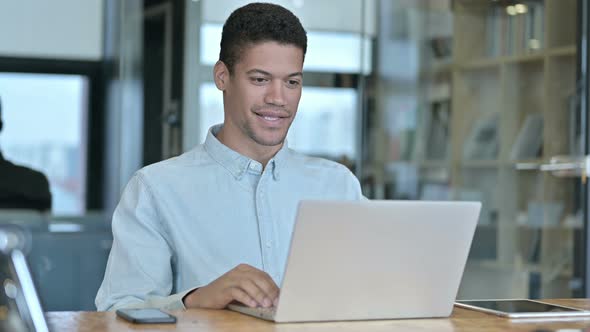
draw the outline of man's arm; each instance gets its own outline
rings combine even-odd
[[[155,307],[172,310],[185,308],[182,299],[190,290],[177,294],[170,294],[173,286],[172,264],[172,252],[170,239],[160,220],[154,198],[141,173],[137,173],[129,182],[115,211],[112,224],[114,240],[107,265],[103,282],[96,297],[96,305],[98,310],[111,310],[121,308]]]
[[[149,187],[138,172],[129,183],[114,214],[112,227],[114,239],[103,282],[96,297],[97,310],[115,310],[121,308],[158,308],[174,310],[197,307],[222,309],[235,300],[252,307],[260,306],[267,307],[276,304],[279,289],[268,274],[244,263],[231,270],[206,286],[194,288],[170,295],[173,283],[173,278],[171,265],[173,253],[171,240],[160,220],[154,198]]]

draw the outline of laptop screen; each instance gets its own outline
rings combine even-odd
[[[0,279],[3,283],[0,287],[0,331],[13,331],[17,332],[26,331],[46,332],[48,329],[41,305],[37,295],[31,275],[24,254],[18,248],[23,246],[19,243],[13,239],[24,239],[25,237],[18,236],[12,231],[5,229],[0,229]]]

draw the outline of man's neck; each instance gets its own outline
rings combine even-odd
[[[233,137],[226,132],[224,127],[215,135],[220,142],[229,148],[245,156],[261,163],[264,169],[271,158],[272,159],[282,147],[283,143],[275,146],[264,146],[257,144],[254,142],[249,142],[252,144],[244,145],[244,138]]]

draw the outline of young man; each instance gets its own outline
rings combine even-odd
[[[96,299],[98,310],[109,310],[125,307],[158,307],[168,309],[194,308],[223,308],[235,300],[250,306],[269,307],[276,303],[298,204],[302,199],[336,199],[359,200],[362,196],[358,180],[344,166],[326,160],[306,157],[287,149],[285,138],[296,113],[302,90],[302,68],[307,45],[306,33],[298,19],[289,11],[277,5],[256,3],[241,7],[231,14],[223,27],[220,58],[214,68],[214,80],[224,99],[224,123],[211,128],[204,144],[180,156],[144,168],[136,173],[127,186],[113,217],[114,241],[104,279]]]

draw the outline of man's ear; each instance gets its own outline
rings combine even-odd
[[[225,63],[221,61],[217,61],[214,67],[213,73],[214,75],[214,81],[217,88],[222,91],[225,91],[229,78],[229,72],[228,68],[225,64]]]

